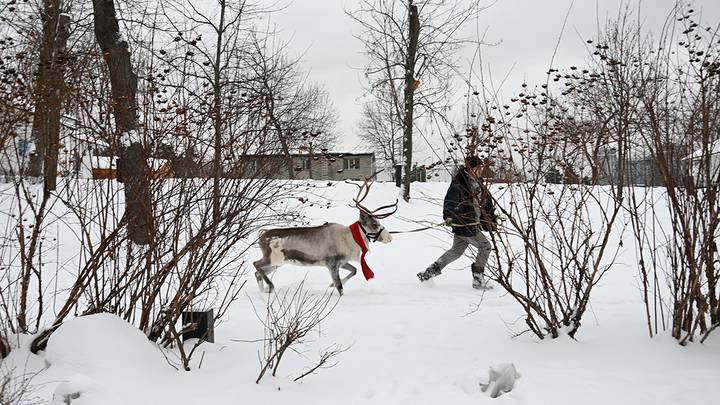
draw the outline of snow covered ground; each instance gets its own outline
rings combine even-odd
[[[390,245],[373,244],[367,258],[377,277],[367,283],[359,274],[346,285],[345,294],[327,320],[322,323],[322,331],[282,362],[276,377],[267,376],[256,386],[263,330],[251,303],[261,312],[268,296],[259,291],[249,270],[245,294],[215,328],[215,344],[203,344],[195,355],[190,373],[171,368],[174,353],[163,353],[138,330],[111,315],[102,314],[69,320],[52,337],[45,352],[36,357],[23,349],[14,350],[2,366],[19,372],[37,373],[32,381],[36,397],[60,405],[65,394],[81,392],[72,405],[103,404],[312,404],[480,404],[717,404],[717,383],[720,379],[720,339],[716,334],[704,343],[681,347],[667,335],[649,339],[630,242],[620,256],[617,263],[597,287],[577,340],[566,337],[539,342],[532,334],[514,335],[525,330],[522,309],[498,288],[483,293],[471,289],[470,257],[451,264],[439,278],[421,285],[415,276],[449,247],[451,236],[441,229],[418,233],[398,234]],[[402,202],[396,215],[383,222],[390,230],[405,230],[419,227],[406,219],[440,222],[440,204],[447,184],[415,185],[416,197],[409,205]],[[297,288],[301,281],[314,294],[328,293],[329,275],[326,269],[285,266],[272,276],[278,290]],[[352,186],[340,184],[325,190],[334,205],[331,209],[308,207],[308,213],[317,225],[327,221],[349,224],[355,220],[358,212],[346,205],[354,194]],[[521,376],[511,392],[492,400],[479,386],[487,380],[490,366],[512,362]],[[296,382],[292,380],[314,364],[320,350],[336,344],[350,348],[335,358],[337,364]],[[398,189],[388,183],[374,185],[368,205],[395,201]],[[28,338],[20,337],[20,346],[27,346]]]

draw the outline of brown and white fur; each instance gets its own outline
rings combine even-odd
[[[361,248],[354,240],[351,232],[348,226],[335,223],[327,223],[321,226],[311,227],[301,227],[273,229],[261,231],[259,238],[259,245],[263,255],[261,259],[253,263],[256,269],[255,276],[261,290],[267,292],[273,292],[274,286],[268,276],[283,264],[290,264],[304,266],[324,266],[329,270],[333,285],[342,296],[344,284],[357,273],[357,269],[348,262],[360,262]],[[369,242],[375,240],[388,244],[392,239],[391,235],[379,222],[376,217],[360,209],[361,236],[369,249]],[[348,270],[349,274],[341,280],[339,273],[340,268]]]

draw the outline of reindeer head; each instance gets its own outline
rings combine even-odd
[[[379,220],[386,218],[393,214],[397,211],[398,200],[393,204],[385,205],[375,209],[371,210],[363,206],[362,202],[368,195],[372,181],[367,177],[361,186],[354,183],[359,189],[357,196],[353,199],[354,205],[360,212],[360,226],[367,237],[371,242],[378,241],[384,243],[388,243],[392,241],[392,237],[388,231],[380,224]]]

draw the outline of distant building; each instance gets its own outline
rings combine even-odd
[[[661,186],[664,184],[661,172],[655,160],[648,157],[638,159],[630,160],[626,169],[627,173],[626,183],[630,185],[647,186],[653,187],[656,186]]]
[[[9,137],[0,140],[0,169],[0,175],[5,176],[13,176],[25,172],[29,164],[31,157],[34,153],[35,148],[34,144],[29,137]]]
[[[624,179],[625,185],[645,186],[652,187],[665,186],[662,171],[660,166],[655,158],[649,154],[635,154],[635,155],[625,159],[624,170]],[[604,148],[599,152],[598,166],[601,171],[598,181],[599,184],[619,184],[619,163],[616,148]],[[673,179],[674,185],[680,185],[684,184],[684,180],[688,173],[688,168],[682,158],[682,152],[681,145],[670,145],[665,155],[668,165],[669,174]]]
[[[373,175],[376,171],[376,161],[374,153],[329,153],[320,155],[300,154],[291,154],[293,179],[338,180],[362,180]],[[226,177],[245,178],[263,177],[281,179],[289,179],[287,156],[282,155],[248,155],[240,158],[240,163],[235,165],[225,173]]]
[[[684,159],[689,167],[690,174],[692,177],[696,186],[702,187],[717,183],[720,178],[720,140],[716,140],[708,150],[706,155],[702,149],[697,150],[691,155]]]
[[[117,164],[118,158],[114,156],[95,156],[91,154],[86,154],[83,158],[77,177],[81,178],[96,179],[117,179]],[[171,178],[175,176],[171,163],[167,159],[149,158],[147,160],[150,171],[150,179],[158,179]]]
[[[600,150],[598,156],[598,166],[601,173],[597,183],[601,184],[617,184],[619,178],[618,175],[618,164],[617,149],[615,148],[606,147],[601,149]]]

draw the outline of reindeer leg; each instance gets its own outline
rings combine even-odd
[[[351,278],[356,275],[357,271],[355,267],[348,263],[346,263],[341,266],[341,268],[348,270],[350,272],[346,277],[341,280],[342,285],[346,284],[347,281]]]
[[[260,290],[264,292],[271,293],[274,289],[274,285],[270,280],[267,275],[273,272],[278,266],[271,266],[269,258],[264,257],[258,261],[252,262],[256,269],[255,276],[257,282]]]
[[[339,264],[335,261],[328,263],[328,269],[330,273],[333,283],[333,285],[337,290],[342,297],[343,293],[343,285],[340,279],[339,274]]]
[[[260,290],[263,291],[265,290],[265,286],[263,280],[263,275],[262,277],[263,272],[262,269],[264,261],[263,259],[253,262],[253,264],[256,269],[255,275],[256,281]]]
[[[269,279],[268,275],[272,273],[276,270],[278,266],[269,266],[263,270],[261,274],[262,274],[264,283],[268,286],[266,292],[271,294],[274,290],[274,285],[270,279]]]

